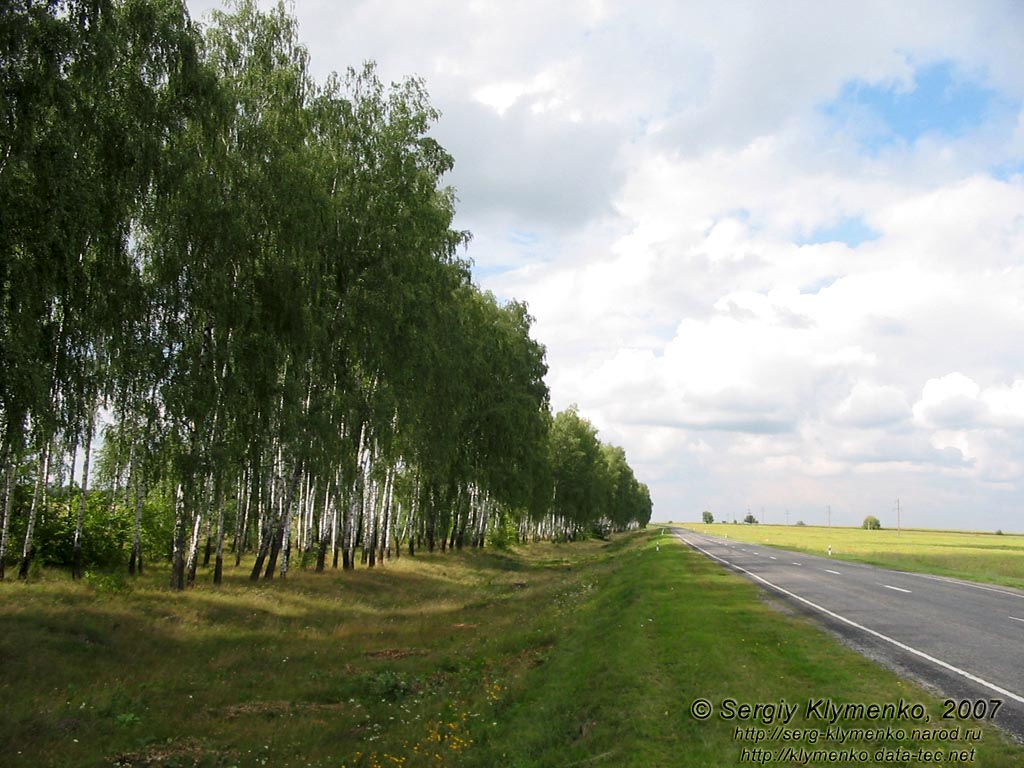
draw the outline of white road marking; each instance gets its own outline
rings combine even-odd
[[[797,562],[792,562],[792,565],[797,566],[802,566],[802,564]]]
[[[1012,616],[1007,617],[1012,620],[1023,622],[1024,622],[1024,618],[1020,618]]]
[[[971,582],[953,578],[913,572],[900,572],[906,575],[915,576],[932,580],[948,582],[987,591],[995,592],[1001,594],[1022,599],[1024,599],[1024,593],[1010,591],[982,585]]]
[[[778,559],[774,556],[769,556],[771,560],[776,560]]]
[[[911,590],[906,589],[889,585],[884,584],[880,585],[886,588],[904,593],[911,593]]]
[[[774,584],[761,577],[739,566],[731,566],[756,580],[813,608],[835,619],[867,633],[899,648],[922,658],[950,671],[1020,703],[1024,705],[1024,696],[1014,693],[977,676],[872,629],[862,625],[827,609],[807,599]],[[722,559],[680,536],[681,540],[711,558],[725,563]]]
[[[839,572],[834,570],[828,569],[823,569],[827,572],[837,575],[843,575]]]

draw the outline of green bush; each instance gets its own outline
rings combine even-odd
[[[125,549],[130,548],[133,520],[120,505],[110,505],[109,493],[102,491],[89,491],[83,518],[82,555],[83,565],[104,568],[118,565],[123,561]],[[35,532],[36,558],[47,565],[70,566],[73,560],[74,538],[80,501],[80,491],[63,490],[51,493],[46,506],[38,515]]]
[[[125,505],[121,500],[111,503],[110,491],[102,489],[88,491],[83,520],[82,551],[82,568],[104,570],[125,566],[131,549],[134,530],[134,507]],[[75,531],[79,509],[80,489],[49,489],[45,502],[37,512],[34,533],[33,564],[70,568],[73,564]],[[173,517],[165,500],[158,494],[150,494],[143,505],[142,526],[142,545],[145,559],[166,559],[169,555],[173,526]],[[20,558],[31,506],[32,484],[21,484],[16,488],[9,525],[7,566],[16,566]]]
[[[397,701],[414,692],[416,685],[416,680],[403,673],[388,670],[384,670],[369,678],[367,686],[370,695],[388,701]]]
[[[517,542],[518,534],[518,529],[515,520],[510,516],[500,515],[497,521],[492,523],[487,538],[487,542],[490,547],[500,550],[507,550]]]
[[[87,584],[98,592],[105,594],[119,594],[130,590],[130,583],[122,567],[111,571],[86,571],[83,578]]]

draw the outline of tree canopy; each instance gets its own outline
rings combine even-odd
[[[533,320],[522,301],[503,302],[475,285],[462,251],[470,235],[452,228],[456,196],[443,180],[455,161],[429,134],[437,116],[422,81],[412,78],[386,87],[371,64],[316,82],[294,19],[282,5],[262,12],[252,0],[239,0],[201,29],[180,0],[16,0],[0,8],[0,462],[4,466],[0,574],[15,536],[22,545],[19,573],[24,576],[41,542],[71,527],[80,553],[82,529],[115,519],[133,570],[142,568],[143,550],[172,557],[172,587],[192,582],[203,542],[207,561],[215,541],[219,580],[225,539],[237,553],[254,551],[253,578],[286,575],[294,550],[323,568],[328,550],[347,567],[408,551],[484,544],[490,538],[584,535],[646,524],[652,503],[618,447],[604,445],[575,407],[551,416],[544,346],[531,336]],[[89,447],[104,423],[93,494],[88,504]],[[74,488],[76,457],[85,449],[81,482]]]

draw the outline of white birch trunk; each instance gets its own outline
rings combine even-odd
[[[296,501],[293,497],[300,478],[295,475],[302,469],[297,465],[293,471],[293,478],[289,484],[283,504],[282,514],[283,518],[282,523],[283,528],[282,533],[280,573],[281,578],[286,578],[289,566],[290,552],[290,540],[293,521],[293,510],[296,505]]]
[[[194,519],[191,539],[188,548],[188,553],[186,563],[187,583],[189,587],[194,585],[198,553],[198,548],[204,516],[202,512],[197,512]]]
[[[141,541],[141,534],[143,510],[143,504],[146,493],[146,486],[144,478],[140,477],[136,480],[135,489],[134,528],[132,553],[130,561],[130,573],[143,574],[143,563]]]
[[[251,467],[247,467],[240,484],[239,497],[244,499],[241,516],[236,512],[235,538],[233,544],[235,552],[235,566],[238,567],[244,550],[250,508],[252,496]]]
[[[224,508],[225,500],[221,482],[217,482],[217,520],[216,543],[214,585],[220,585],[222,581],[223,561],[224,521]]]
[[[185,565],[184,506],[182,486],[179,482],[175,487],[174,503],[175,524],[173,538],[172,567],[170,584],[172,589],[179,591],[183,590],[185,586]]]
[[[335,528],[332,521],[335,514],[331,491],[333,485],[329,479],[325,484],[322,511],[317,528],[317,534],[316,539],[317,547],[315,571],[319,573],[324,571],[325,565],[326,551],[329,543],[333,542],[332,530]]]
[[[94,429],[94,415],[90,415],[85,438],[86,442],[78,512],[73,544],[73,560],[72,573],[73,579],[78,579],[83,577],[82,564],[82,541],[90,465],[91,445]]]
[[[48,440],[42,450],[40,458],[40,468],[30,509],[29,518],[24,541],[21,565],[19,571],[19,578],[23,580],[27,579],[34,540],[34,529],[40,504],[40,499],[45,493],[49,473],[50,443]]]
[[[383,566],[384,560],[389,556],[390,538],[390,528],[392,524],[392,502],[393,480],[393,468],[389,467],[385,475],[384,488],[382,494],[382,507],[380,535],[379,550],[379,560]]]
[[[10,517],[13,504],[13,483],[16,465],[15,457],[12,450],[7,457],[7,464],[4,483],[4,497],[2,527],[0,531],[0,580],[4,579],[5,563],[7,551],[7,542]]]
[[[338,536],[339,531],[338,518],[338,505],[335,499],[332,501],[331,528],[331,536],[330,545],[332,560],[332,567],[337,568]]]

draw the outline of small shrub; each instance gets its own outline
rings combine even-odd
[[[133,713],[120,713],[115,718],[115,722],[122,727],[129,727],[141,723],[141,719]]]
[[[412,693],[415,689],[415,684],[406,674],[389,670],[385,670],[371,677],[368,684],[369,692],[374,696],[389,701],[396,701]]]
[[[119,570],[106,572],[88,571],[84,574],[84,582],[101,594],[120,594],[126,592],[130,589],[130,584],[124,572]]]

